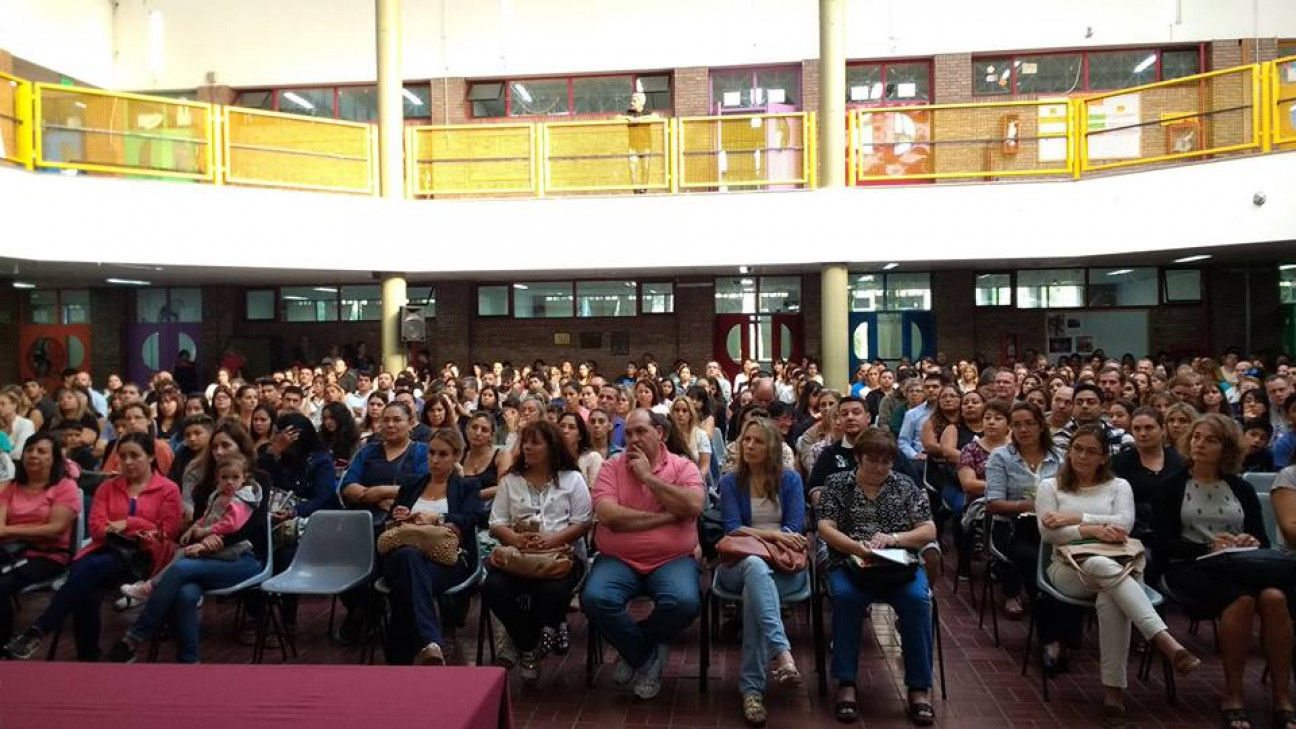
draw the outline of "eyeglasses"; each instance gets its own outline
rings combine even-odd
[[[1102,456],[1104,452],[1102,449],[1079,446],[1074,446],[1070,449],[1070,453],[1073,455],[1093,457],[1098,457]]]

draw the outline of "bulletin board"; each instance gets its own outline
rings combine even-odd
[[[1050,311],[1045,317],[1047,350],[1050,355],[1071,354],[1088,355],[1099,348],[1109,357],[1119,358],[1127,352],[1139,357],[1148,353],[1148,310],[1141,309],[1108,311],[1084,310]]]

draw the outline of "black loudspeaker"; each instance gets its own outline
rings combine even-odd
[[[423,306],[405,306],[402,311],[400,325],[400,338],[402,342],[424,342],[426,338],[426,323]]]

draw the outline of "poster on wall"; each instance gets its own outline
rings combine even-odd
[[[1119,358],[1126,352],[1136,357],[1147,355],[1148,349],[1148,310],[1070,310],[1048,312],[1045,317],[1045,337],[1050,355],[1064,355],[1077,354],[1086,356],[1100,350],[1108,357]]]
[[[1065,162],[1067,157],[1067,128],[1068,108],[1066,102],[1055,104],[1046,104],[1038,107],[1037,133],[1039,137],[1038,146],[1038,162]]]
[[[1049,337],[1048,342],[1049,354],[1070,354],[1072,351],[1072,339],[1069,337]]]
[[[862,113],[855,131],[856,137],[853,141],[857,151],[857,167],[859,177],[923,174],[931,172],[931,124],[930,113],[900,110],[888,110],[876,112]]]
[[[1090,134],[1088,138],[1088,156],[1091,160],[1132,159],[1141,157],[1141,129],[1138,125],[1140,121],[1140,99],[1135,93],[1106,98],[1100,103],[1088,106],[1087,127]]]

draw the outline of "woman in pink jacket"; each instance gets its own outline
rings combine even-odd
[[[90,544],[76,555],[67,580],[35,623],[8,643],[4,651],[14,659],[28,659],[38,651],[45,636],[58,627],[69,613],[73,618],[78,660],[95,661],[99,659],[100,608],[103,597],[125,582],[140,579],[167,562],[181,528],[181,500],[178,486],[154,470],[154,439],[147,434],[131,433],[122,438],[117,446],[121,462],[121,475],[101,484],[94,495],[89,518]]]

